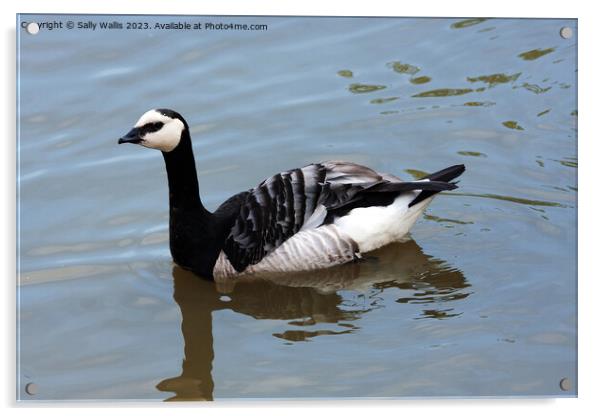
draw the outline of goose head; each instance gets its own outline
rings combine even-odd
[[[118,144],[127,143],[138,144],[148,148],[158,149],[164,152],[171,152],[179,145],[183,135],[188,129],[187,123],[181,115],[173,110],[165,109],[152,109],[143,114],[129,132],[118,140]]]

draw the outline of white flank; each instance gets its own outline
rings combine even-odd
[[[360,253],[371,251],[393,242],[400,241],[404,238],[433,198],[433,196],[409,208],[408,207],[412,200],[416,198],[420,191],[414,191],[403,194],[396,198],[392,204],[384,207],[374,206],[375,207],[358,208],[351,210],[348,215],[336,219],[334,225],[338,227],[340,231],[348,235],[358,244]]]

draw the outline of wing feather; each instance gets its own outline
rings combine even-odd
[[[445,182],[427,181],[403,182],[391,175],[382,175],[367,167],[347,162],[338,162],[334,161],[308,165],[302,168],[279,173],[267,179],[246,193],[246,197],[240,197],[240,209],[233,216],[231,225],[224,244],[224,251],[228,259],[237,272],[241,272],[250,265],[256,264],[297,232],[319,227],[327,222],[329,215],[342,215],[362,202],[383,201],[402,192],[424,189],[439,191],[446,189],[452,189],[456,186]]]

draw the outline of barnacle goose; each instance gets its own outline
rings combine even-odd
[[[211,213],[203,205],[200,198],[195,162],[188,125],[180,113],[167,109],[155,109],[144,113],[134,126],[118,143],[133,143],[162,151],[168,176],[170,213],[169,226],[170,250],[175,263],[203,277],[221,281],[259,273],[300,271],[320,269],[357,260],[362,254],[403,239],[437,192],[457,188],[452,181],[465,170],[463,165],[451,166],[417,181],[405,182],[393,175],[379,173],[367,167],[348,162],[336,161],[321,162],[275,174],[251,189],[232,196]]]

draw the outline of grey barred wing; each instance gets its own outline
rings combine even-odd
[[[382,181],[382,177],[371,169],[354,164],[338,162],[330,162],[310,165],[301,168],[279,173],[265,180],[247,193],[225,242],[224,249],[229,261],[238,272],[242,271],[248,266],[258,262],[302,229],[315,228],[323,224],[329,208],[346,203],[359,191],[372,184]]]
[[[351,209],[375,205],[389,205],[400,192],[429,189],[437,192],[455,188],[453,184],[428,181],[404,182],[391,175],[382,175],[367,167],[347,162],[325,162],[279,173],[265,180],[256,187],[245,193],[239,206],[238,212],[234,213],[230,231],[226,238],[223,249],[229,261],[237,272],[241,272],[250,265],[256,264],[298,232],[319,227],[324,224],[332,223],[336,217],[346,215]]]

